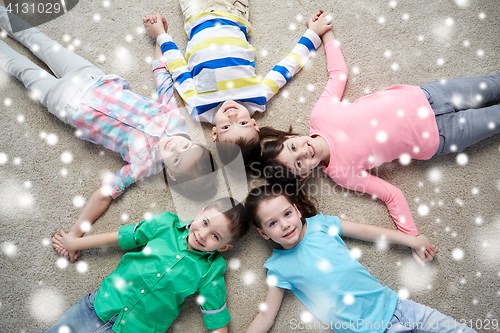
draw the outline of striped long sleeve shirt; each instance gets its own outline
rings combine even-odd
[[[321,43],[320,37],[313,30],[308,29],[291,52],[268,73],[262,81],[255,75],[255,48],[249,43],[248,38],[251,28],[248,22],[230,14],[217,12],[199,14],[185,24],[185,31],[189,39],[185,58],[181,53],[170,35],[165,33],[158,36],[157,41],[161,48],[167,64],[168,69],[172,75],[176,89],[184,101],[193,119],[200,121],[214,122],[214,117],[219,105],[229,99],[237,101],[247,107],[251,114],[257,111],[263,112],[269,99],[275,95],[303,66]]]

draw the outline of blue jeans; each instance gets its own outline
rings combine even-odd
[[[105,324],[97,315],[94,309],[94,301],[97,291],[96,291],[83,297],[72,307],[65,312],[56,324],[44,332],[49,333],[69,332],[74,333],[114,333],[112,327],[118,315],[116,315]]]
[[[436,120],[440,138],[439,147],[434,156],[455,152],[459,152],[472,145],[492,135],[500,133],[500,87],[500,74],[488,76],[435,81],[421,86],[436,116]]]
[[[413,332],[414,333],[473,333],[476,332],[464,324],[456,321],[452,318],[445,315],[436,310],[410,300],[399,300],[394,314],[390,324],[387,324],[385,333]]]

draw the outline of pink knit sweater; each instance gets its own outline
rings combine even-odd
[[[352,103],[341,102],[347,78],[347,69],[338,41],[332,40],[325,45],[329,78],[324,92],[313,109],[310,120],[310,137],[320,136],[326,140],[330,149],[330,162],[323,166],[325,172],[338,184],[349,189],[374,195],[384,201],[400,232],[412,235],[419,235],[407,202],[402,192],[396,187],[366,171],[395,159],[429,159],[434,155],[439,144],[439,136],[434,114],[428,100],[419,86],[398,85],[361,98]]]

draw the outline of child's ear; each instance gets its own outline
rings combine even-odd
[[[174,174],[170,169],[166,168],[166,171],[169,177],[174,181],[176,181],[175,175]]]
[[[269,240],[270,238],[262,229],[258,228],[257,229],[260,234],[264,239]]]
[[[216,126],[213,126],[212,131],[212,141],[215,142],[216,142],[217,136],[217,130]]]
[[[220,248],[216,250],[219,252],[223,252],[228,250],[234,247],[232,246],[234,245],[228,244],[225,245]]]
[[[256,120],[252,118],[251,121],[252,119],[253,125],[254,127],[257,132],[260,132],[260,130],[256,121],[254,121]]]
[[[293,204],[293,205],[295,209],[298,214],[299,218],[303,217],[302,216],[300,212],[295,204]]]

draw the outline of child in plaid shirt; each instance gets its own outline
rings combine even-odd
[[[26,22],[14,15],[7,14],[6,8],[0,5],[0,27],[12,37],[28,48],[49,67],[58,78],[50,75],[27,58],[17,53],[4,42],[0,40],[0,67],[21,81],[47,109],[51,113],[64,122],[78,129],[81,133],[81,138],[104,146],[121,154],[128,163],[111,178],[105,180],[100,188],[93,194],[70,233],[78,237],[84,234],[82,227],[89,223],[93,223],[108,207],[111,201],[122,193],[124,189],[138,180],[161,172],[165,166],[169,185],[182,194],[194,199],[203,200],[215,193],[215,178],[203,177],[213,171],[213,162],[207,149],[192,142],[188,134],[185,120],[180,113],[173,95],[172,80],[164,62],[160,61],[161,51],[157,45],[156,59],[153,63],[153,72],[159,100],[151,100],[130,91],[128,83],[117,75],[107,75],[84,59],[66,49],[33,27],[16,32],[21,27],[29,26]],[[58,252],[66,256],[70,255],[65,250],[58,248]],[[72,252],[70,260],[74,261],[76,254]]]

